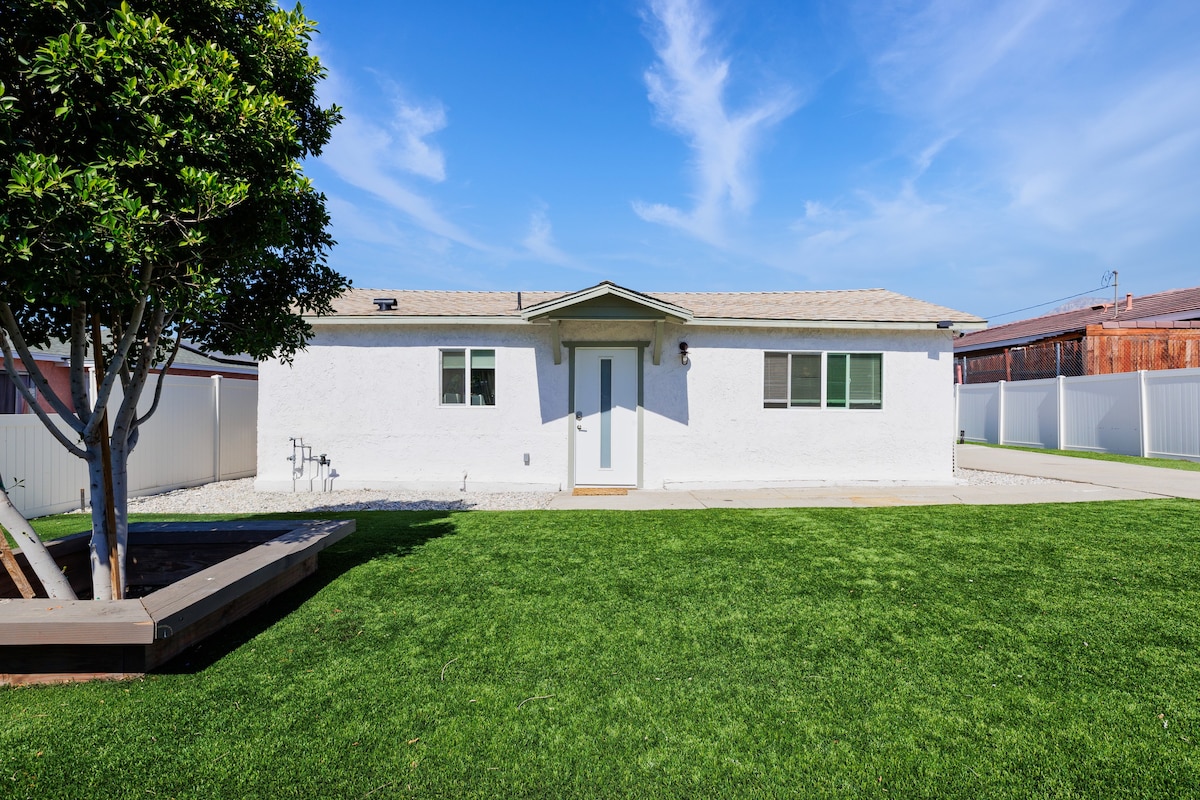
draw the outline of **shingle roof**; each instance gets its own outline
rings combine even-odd
[[[979,317],[881,289],[838,291],[769,292],[638,292],[643,295],[690,310],[696,319],[729,319],[807,321],[895,322],[935,322],[945,320],[964,323],[983,322]],[[522,291],[520,310],[516,291],[498,292],[350,289],[333,303],[336,315],[377,318],[393,316],[442,317],[521,317],[522,310],[575,293],[551,291]],[[379,311],[373,301],[386,298],[396,300],[395,310]]]
[[[1000,343],[1024,343],[1078,331],[1083,332],[1087,325],[1109,323],[1115,321],[1127,323],[1140,321],[1146,323],[1157,321],[1200,319],[1200,286],[1132,298],[1129,310],[1125,300],[1118,302],[1115,313],[1111,301],[1101,308],[1089,307],[1022,320],[969,333],[955,342],[955,350],[962,352],[977,350]]]

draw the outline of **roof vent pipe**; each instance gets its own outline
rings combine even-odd
[[[1126,303],[1125,310],[1129,311],[1133,310],[1133,293],[1127,293],[1126,298]]]
[[[517,300],[516,307],[518,311],[523,310],[522,301],[522,294],[519,290],[517,293]]]
[[[372,300],[378,311],[388,311],[395,310],[397,305],[397,300],[394,298],[377,298]]]

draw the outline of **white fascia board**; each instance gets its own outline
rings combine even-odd
[[[528,324],[522,317],[505,316],[384,316],[331,315],[327,316],[304,316],[304,321],[313,326],[340,325],[523,325]]]
[[[219,365],[173,364],[168,374],[179,374],[183,372],[202,372],[212,374],[233,374],[258,375],[258,366],[250,367],[227,365]],[[161,371],[161,365],[151,368],[156,374]]]
[[[819,320],[788,320],[733,318],[695,318],[679,320],[680,324],[720,327],[752,327],[828,329],[892,330],[938,330],[936,322],[898,322]],[[313,326],[348,325],[508,325],[548,324],[549,320],[528,320],[518,317],[506,316],[371,316],[332,315],[328,316],[305,316],[304,320]],[[950,332],[985,329],[986,322],[955,322],[952,328],[946,330]],[[592,322],[602,322],[602,320],[587,319]],[[670,313],[672,317],[679,319],[675,313]],[[648,322],[653,320],[638,320]]]
[[[950,332],[982,329],[986,327],[986,322],[955,322],[951,328],[939,329],[936,322],[831,320],[786,320],[730,318],[697,318],[692,319],[689,324],[728,327],[764,327],[787,328],[824,329],[895,330],[943,330]]]

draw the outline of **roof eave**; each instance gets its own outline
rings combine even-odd
[[[692,311],[625,288],[617,285],[605,282],[587,289],[534,305],[522,311],[522,317],[529,321],[549,316],[555,312],[608,295],[612,295],[653,310],[678,320],[687,321],[693,318]],[[561,315],[558,319],[570,319]]]
[[[471,324],[494,325],[523,325],[528,323],[521,317],[506,315],[453,315],[434,316],[430,315],[394,315],[384,312],[377,315],[341,315],[303,316],[304,321],[313,326],[381,324],[382,325],[452,325]]]
[[[728,327],[765,327],[788,328],[824,329],[899,330],[943,330],[954,331],[979,330],[986,327],[986,321],[975,322],[953,321],[950,328],[939,328],[940,321],[837,320],[817,319],[763,319],[703,317],[696,317],[691,321],[691,325],[704,325]]]

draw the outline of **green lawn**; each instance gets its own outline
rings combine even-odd
[[[163,673],[133,682],[0,690],[0,797],[73,798],[714,797],[1179,798],[1200,796],[1200,503],[1180,500],[1127,503],[880,509],[792,509],[659,512],[359,513],[359,531],[322,555],[318,575]]]
[[[1008,445],[1000,445],[975,442],[971,443],[982,446],[1003,449],[1008,449],[1097,460],[1111,461],[1130,464],[1184,470],[1200,471],[1200,462],[1178,459],[1148,458],[1116,454],[1085,451],[1048,449]]]

